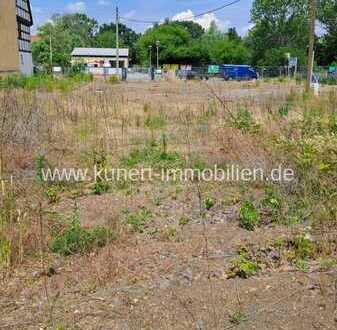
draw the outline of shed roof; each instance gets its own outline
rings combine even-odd
[[[80,56],[84,57],[88,56],[103,57],[116,57],[117,53],[117,52],[116,48],[74,48],[74,49],[71,55],[74,56]],[[129,55],[129,49],[125,48],[120,48],[119,51],[119,56],[126,57],[130,56]]]

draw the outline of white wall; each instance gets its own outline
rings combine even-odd
[[[21,73],[25,75],[29,75],[33,74],[33,67],[32,54],[27,52],[19,52],[19,56],[20,68]]]
[[[95,75],[111,75],[122,74],[122,69],[120,68],[117,72],[117,69],[115,68],[103,68],[87,67],[86,70],[87,72],[92,74]]]

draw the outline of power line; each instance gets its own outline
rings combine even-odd
[[[238,3],[242,0],[236,0],[229,3],[227,3],[221,6],[214,9],[208,10],[204,12],[184,18],[184,20],[192,20],[190,19],[196,18],[209,14],[214,13],[233,5]],[[147,20],[134,19],[130,18],[120,17],[122,20],[136,23],[151,24],[157,24],[161,21]]]
[[[155,21],[143,20],[128,18],[120,17],[121,20],[135,23],[150,24],[155,24],[159,23],[159,21]]]
[[[185,18],[187,20],[188,20],[209,14],[219,11],[232,5],[239,3],[242,0],[236,0],[229,3],[228,3],[217,8],[198,14]]]

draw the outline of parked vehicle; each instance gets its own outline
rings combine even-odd
[[[259,78],[258,74],[251,66],[247,65],[222,65],[221,68],[223,75],[223,77],[226,81],[231,80],[243,81],[244,80],[255,80]]]

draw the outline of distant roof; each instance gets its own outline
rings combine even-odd
[[[114,48],[74,48],[74,49],[71,55],[74,56],[81,56],[85,57],[86,56],[91,57],[89,56],[102,57],[116,57],[117,50]],[[120,48],[119,51],[119,56],[124,57],[128,57],[129,55],[129,49],[125,48]]]

